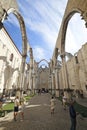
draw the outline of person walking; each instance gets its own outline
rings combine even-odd
[[[76,130],[76,112],[74,106],[75,101],[71,100],[73,101],[70,101],[69,112],[71,120],[71,126],[70,130]]]
[[[66,110],[66,107],[67,99],[65,95],[63,95],[62,100],[62,102],[64,110]]]
[[[17,116],[19,108],[19,97],[17,96],[14,101],[14,120],[16,121],[17,120]]]
[[[23,97],[21,97],[20,102],[19,108],[20,118],[22,122],[24,119],[24,112],[26,99]]]
[[[25,107],[24,102],[20,101],[19,109],[20,119],[22,122],[24,119],[24,109]]]
[[[52,97],[50,101],[51,107],[51,115],[54,114],[55,106],[55,100],[53,96]]]

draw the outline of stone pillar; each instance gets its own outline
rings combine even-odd
[[[62,70],[63,82],[64,83],[63,86],[64,84],[63,88],[66,89],[67,88],[66,79],[66,72],[65,67],[66,69],[65,64],[65,54],[62,54],[61,56],[62,62],[62,66],[63,72]]]
[[[55,92],[57,98],[58,96],[59,98],[59,80],[58,69],[56,67],[55,72],[55,80],[56,92],[55,90],[56,94]]]
[[[33,79],[32,75],[33,67],[33,52],[31,47],[29,51],[30,53],[30,63],[29,76],[29,87],[30,93],[32,93],[33,87]]]
[[[55,94],[55,90],[54,81],[54,74],[53,72],[51,78],[52,76],[52,94],[54,95]]]
[[[30,67],[29,76],[29,90],[32,91],[32,69]]]
[[[33,92],[35,95],[36,83],[36,76],[37,75],[33,74]]]
[[[63,69],[62,74],[63,78],[64,86],[63,85],[64,95],[68,98],[70,98],[70,93],[68,91],[69,87],[68,78],[68,73],[67,75],[68,71],[67,73],[67,68],[65,60],[65,54],[62,54],[61,57],[62,61],[62,65]]]
[[[21,67],[20,72],[20,81],[19,85],[21,85],[17,88],[20,88],[20,94],[22,97],[23,93],[24,85],[24,81],[25,75],[24,77],[25,67],[26,55],[22,55]]]

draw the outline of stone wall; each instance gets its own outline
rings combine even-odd
[[[10,38],[8,34],[3,27],[0,31],[0,89],[2,90],[0,90],[2,93],[3,88],[10,89],[12,89],[13,86],[16,86],[17,87],[19,80],[19,72],[20,70],[22,57],[21,54],[14,43],[13,42],[11,38]]]
[[[87,96],[87,43],[85,44],[84,44],[80,50],[70,59],[66,62],[67,71],[67,75],[68,79],[69,87],[71,90],[83,90],[84,96]],[[62,74],[62,69],[61,67],[60,74],[60,82],[59,80],[60,84],[60,89],[62,89],[62,85],[63,85],[63,90],[64,88],[64,80],[61,75],[64,75],[64,71]],[[77,59],[78,61],[78,62],[76,61]],[[62,80],[62,83],[61,82]],[[68,86],[67,87],[68,89]]]

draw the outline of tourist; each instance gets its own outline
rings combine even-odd
[[[25,106],[24,101],[20,101],[19,109],[20,119],[22,122],[24,119],[24,110]]]
[[[38,89],[38,95],[41,95],[41,89]]]
[[[17,96],[14,101],[14,120],[16,121],[19,108],[19,97]]]
[[[67,99],[65,95],[63,95],[62,100],[64,110],[66,110],[66,107]]]
[[[55,100],[53,96],[52,97],[50,101],[51,107],[51,115],[54,114],[55,106]]]
[[[71,126],[70,130],[76,130],[76,112],[74,108],[74,103],[76,102],[72,100],[70,101],[69,112],[71,120]]]

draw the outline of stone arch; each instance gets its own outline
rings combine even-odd
[[[23,86],[24,75],[25,65],[27,53],[27,38],[25,24],[23,18],[17,10],[13,8],[11,8],[7,10],[7,13],[6,11],[4,15],[4,19],[3,19],[4,21],[6,17],[9,16],[10,13],[13,13],[15,15],[19,22],[21,31],[22,39],[22,58],[21,69],[20,82],[20,86],[18,86],[22,89],[24,85]]]
[[[55,64],[55,58],[56,60],[55,55],[55,50],[57,47],[60,51],[60,53],[65,53],[65,40],[66,32],[68,24],[69,21],[72,16],[76,13],[80,13],[81,15],[81,20],[82,18],[85,22],[86,28],[87,26],[87,0],[83,0],[79,1],[74,0],[70,1],[72,0],[68,0],[64,15],[62,21],[60,29],[58,35],[56,42],[55,48],[53,54],[52,59]]]
[[[18,11],[13,8],[11,8],[7,10],[7,14],[5,15],[10,15],[8,14],[13,13],[15,15],[19,22],[21,31],[22,39],[22,58],[21,69],[20,82],[20,86],[18,86],[22,89],[24,85],[23,80],[24,82],[24,75],[25,65],[27,53],[27,38],[25,24],[23,18]]]
[[[43,61],[44,61],[48,64],[50,63],[45,59],[43,59],[39,61],[38,64],[39,64]]]
[[[79,13],[82,15],[83,12],[79,9],[77,8],[75,8],[70,11],[69,12],[64,18],[62,24],[61,28],[61,32],[60,45],[60,53],[62,61],[63,66],[63,70],[62,74],[64,79],[64,88],[69,88],[69,81],[68,76],[67,67],[65,63],[66,62],[65,57],[66,55],[67,57],[67,53],[65,51],[65,43],[66,33],[68,25],[68,24],[70,20],[74,14]],[[64,72],[64,76],[63,74]]]
[[[66,63],[65,58],[65,42],[66,34],[68,23],[73,15],[76,13],[80,13],[81,15],[81,20],[82,18],[85,22],[86,28],[87,26],[87,0],[75,1],[77,0],[68,0],[64,15],[62,20],[60,28],[56,42],[55,48],[53,53],[52,60],[52,61],[54,65],[52,68],[52,72],[53,70],[54,69],[56,64],[57,56],[60,55],[62,60],[62,70],[61,74],[62,76],[60,82],[62,83],[63,80],[63,87],[67,89],[69,88],[69,84],[68,80],[69,81],[67,73],[67,67],[65,61]],[[58,55],[58,50],[57,52],[58,48],[60,51],[60,52]]]
[[[10,8],[7,12],[8,16],[11,12],[12,13],[15,15],[19,22],[22,36],[22,43],[23,41],[22,45],[23,49],[22,52],[22,56],[26,58],[27,54],[27,38],[25,24],[23,18],[18,11],[13,8]]]
[[[79,9],[74,9],[70,12],[69,13],[65,18],[63,22],[63,24],[61,34],[61,50],[60,48],[61,53],[65,53],[65,40],[67,28],[69,22],[72,17],[75,13],[80,13],[82,16],[82,11]]]

